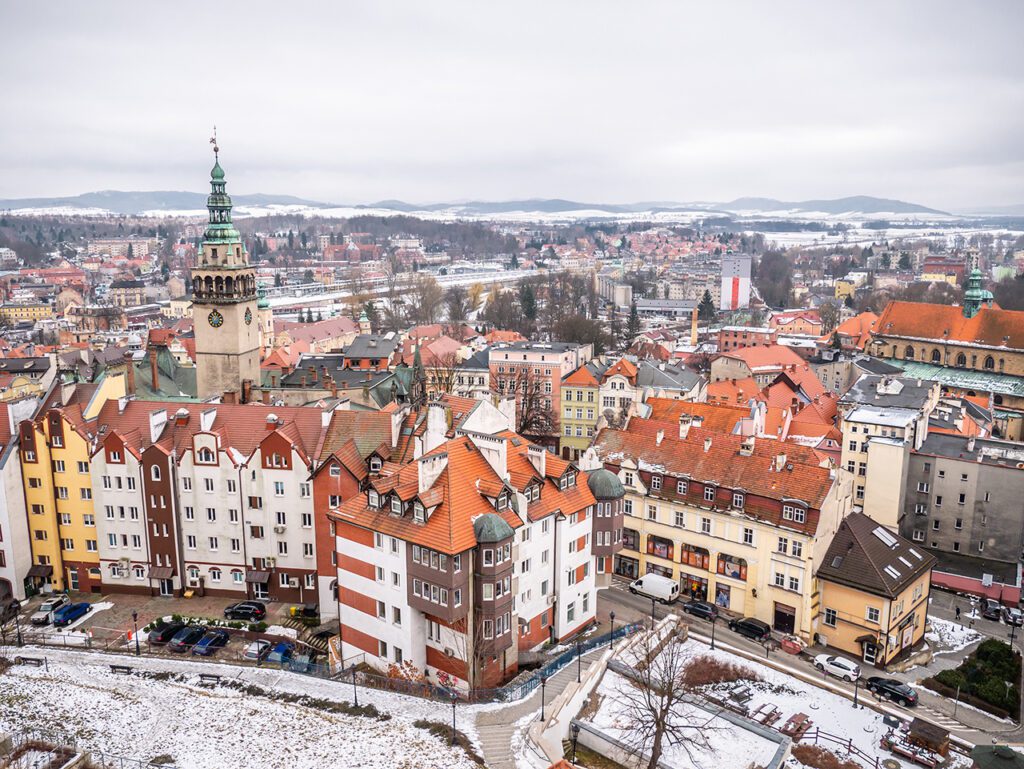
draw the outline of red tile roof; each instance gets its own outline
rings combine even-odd
[[[961,307],[948,305],[894,301],[887,306],[879,318],[874,330],[874,335],[893,336],[904,338],[936,340],[945,339],[958,342],[1024,350],[1024,311],[1003,310],[997,307],[984,307],[972,318],[965,318]]]
[[[735,380],[725,380],[709,383],[707,390],[708,402],[720,402],[730,404],[745,404],[752,398],[756,398],[761,389],[755,379],[749,377]]]
[[[782,345],[770,345],[766,346],[748,347],[721,353],[721,357],[743,360],[752,371],[781,368],[787,365],[804,366],[804,360],[790,348]]]
[[[674,425],[677,431],[680,416],[686,414],[703,418],[702,428],[711,432],[732,433],[740,420],[751,416],[749,407],[707,403],[695,403],[663,398],[652,398],[646,400],[651,409],[650,419]]]
[[[879,317],[872,312],[864,312],[846,320],[837,327],[834,332],[842,337],[847,337],[851,340],[848,346],[862,351],[870,338],[871,333],[876,326]],[[832,333],[820,337],[818,341],[822,343],[830,343],[832,339]]]

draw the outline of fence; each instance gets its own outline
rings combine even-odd
[[[0,742],[0,764],[11,769],[35,769],[42,766],[63,766],[83,752],[88,754],[88,761],[75,765],[85,769],[176,769],[176,765],[171,761],[154,762],[120,756],[88,748],[79,744],[74,736],[69,734],[36,730],[23,730],[9,736],[9,741]]]

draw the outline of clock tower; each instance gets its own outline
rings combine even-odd
[[[204,399],[230,392],[241,393],[243,381],[248,380],[255,386],[260,385],[259,336],[256,277],[240,235],[233,226],[231,217],[232,203],[225,190],[225,174],[219,163],[219,149],[214,138],[215,164],[211,172],[211,192],[207,201],[209,216],[201,250],[192,272],[194,333],[195,337],[198,397]]]

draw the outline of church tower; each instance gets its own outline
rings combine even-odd
[[[221,395],[225,392],[242,392],[242,381],[249,380],[255,387],[260,385],[259,336],[256,278],[239,233],[233,226],[231,218],[232,203],[225,190],[225,174],[219,163],[219,149],[214,138],[215,164],[211,172],[211,192],[207,201],[209,216],[200,254],[192,271],[194,332],[195,336],[198,398],[204,399]]]

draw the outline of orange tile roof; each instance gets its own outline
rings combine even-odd
[[[874,330],[875,336],[893,336],[902,338],[936,340],[947,339],[951,341],[1024,350],[1024,311],[1003,310],[997,307],[984,307],[972,318],[964,318],[961,307],[948,305],[894,301],[887,306],[879,318]]]
[[[337,451],[350,440],[354,440],[360,456],[363,460],[383,443],[391,445],[392,431],[390,414],[375,411],[337,410],[332,413],[330,422],[327,428],[320,455],[321,461]]]
[[[870,337],[872,331],[876,326],[879,317],[874,312],[864,312],[846,320],[837,327],[834,333],[852,338],[852,342],[850,346],[859,350],[863,350]],[[820,337],[818,341],[822,343],[830,343],[832,339],[832,333]]]
[[[782,345],[769,345],[767,346],[748,347],[721,353],[721,357],[727,357],[742,360],[753,371],[764,369],[782,368],[788,365],[804,366],[804,360],[790,348]]]
[[[580,387],[598,387],[598,382],[586,365],[582,365],[566,376],[562,381],[564,385],[568,385]]]
[[[755,379],[749,377],[735,380],[725,380],[709,383],[707,389],[707,396],[708,402],[718,402],[734,404],[745,404],[752,398],[756,398],[761,389]]]
[[[613,376],[619,375],[625,377],[630,383],[635,385],[637,372],[637,366],[626,358],[620,358],[603,373],[602,381],[606,381]]]
[[[732,433],[740,420],[751,415],[748,407],[708,403],[695,403],[671,399],[651,397],[646,402],[651,408],[650,419],[675,425],[677,430],[680,416],[687,414],[703,418],[702,428],[713,432]]]
[[[526,341],[526,338],[520,333],[515,331],[494,329],[485,335],[485,339],[489,344],[493,344],[507,342]]]

